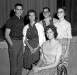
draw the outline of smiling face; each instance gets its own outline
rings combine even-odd
[[[16,8],[14,10],[16,15],[20,17],[22,15],[23,11],[23,10],[22,6],[16,6]]]
[[[29,20],[31,21],[35,21],[35,13],[34,12],[30,12],[29,15]]]
[[[43,16],[46,18],[50,16],[50,13],[48,9],[44,9],[43,12]]]
[[[50,39],[54,38],[54,32],[49,28],[46,33],[47,37]]]
[[[59,8],[57,14],[58,18],[62,18],[63,17],[64,19],[65,14],[63,9],[61,8]]]

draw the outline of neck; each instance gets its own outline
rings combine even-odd
[[[16,15],[20,20],[20,16],[16,14]]]
[[[60,18],[59,20],[61,23],[64,19],[65,18]]]
[[[33,26],[35,23],[35,21],[30,21],[30,25]]]
[[[51,17],[47,17],[43,19],[46,21],[47,21],[51,20],[49,18]]]
[[[49,40],[51,43],[55,42],[55,38],[53,38]]]

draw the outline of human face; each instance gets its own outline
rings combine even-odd
[[[58,18],[64,18],[65,15],[64,10],[60,8],[60,10],[59,8],[57,14]]]
[[[54,34],[52,30],[50,28],[46,33],[47,37],[50,39],[54,38]]]
[[[50,16],[50,13],[48,9],[44,9],[43,12],[43,16],[46,18]]]
[[[23,10],[22,6],[16,6],[16,8],[14,10],[16,15],[19,17],[22,15],[23,11]]]
[[[29,20],[31,21],[35,21],[35,13],[34,12],[30,12],[29,15]]]

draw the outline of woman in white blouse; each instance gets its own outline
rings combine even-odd
[[[62,44],[63,48],[63,54],[66,59],[68,56],[69,51],[67,50],[69,50],[70,40],[72,38],[71,31],[71,24],[65,19],[66,13],[66,8],[64,7],[60,8],[59,8],[57,12],[57,14],[58,18],[60,19],[55,22],[54,23],[54,24],[57,28],[58,35],[57,38]]]

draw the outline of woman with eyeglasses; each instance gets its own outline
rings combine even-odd
[[[68,49],[69,50],[70,41],[72,37],[71,30],[71,24],[65,19],[66,13],[66,8],[64,7],[60,8],[59,8],[57,13],[57,17],[60,19],[56,21],[58,22],[54,23],[54,24],[57,28],[57,30],[58,34],[57,39],[61,42],[63,50],[62,48],[63,51],[62,52],[63,57],[61,57],[67,59],[69,53]]]

